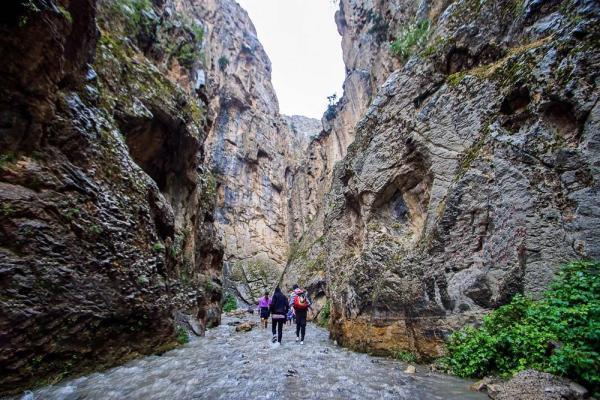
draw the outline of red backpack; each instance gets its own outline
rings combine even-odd
[[[295,310],[304,310],[308,308],[309,304],[308,305],[308,300],[304,291],[300,291],[298,292],[297,292],[294,298],[293,306]]]

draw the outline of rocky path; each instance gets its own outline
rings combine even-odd
[[[295,342],[292,327],[285,327],[284,342],[280,347],[270,343],[270,332],[256,327],[250,332],[236,332],[234,325],[241,320],[231,317],[224,317],[222,325],[207,332],[206,337],[195,339],[182,347],[159,356],[150,356],[130,362],[120,367],[71,380],[55,386],[49,386],[21,396],[21,400],[44,399],[103,399],[277,399],[292,398],[315,399],[409,399],[413,400],[454,399],[483,399],[488,397],[468,390],[470,382],[444,375],[427,372],[425,367],[418,367],[415,375],[404,374],[405,364],[396,361],[359,354],[337,346],[329,340],[327,331],[311,324],[307,328],[307,338],[304,346]]]

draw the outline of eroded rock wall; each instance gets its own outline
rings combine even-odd
[[[315,310],[319,310],[324,301],[325,273],[323,237],[326,198],[331,186],[335,164],[346,156],[348,146],[354,141],[356,123],[362,118],[378,89],[385,81],[389,74],[402,64],[389,52],[389,43],[395,33],[416,11],[416,4],[403,4],[386,1],[341,0],[335,16],[335,22],[342,40],[341,45],[346,71],[346,75],[343,85],[343,96],[329,108],[322,118],[323,130],[310,141],[305,159],[292,172],[289,181],[292,188],[289,208],[294,216],[289,222],[289,228],[291,248],[289,261],[284,278],[285,286],[297,282],[308,288],[318,304]]]
[[[309,137],[321,130],[320,121],[298,116],[288,117],[280,115],[277,99],[271,83],[271,64],[256,35],[255,29],[247,13],[233,0],[207,1],[194,2],[200,18],[207,22],[205,55],[211,69],[206,85],[209,96],[209,107],[214,116],[214,122],[207,141],[206,151],[210,167],[217,180],[218,197],[215,221],[224,242],[225,252],[225,273],[229,289],[240,299],[249,303],[255,302],[265,289],[271,290],[279,279],[289,253],[288,228],[288,198],[290,194],[287,181],[291,172],[303,157]]]
[[[410,27],[426,16],[431,26],[424,44],[410,48],[410,55],[386,79],[357,127],[346,157],[335,167],[331,190],[325,197],[323,230],[316,229],[295,258],[304,279],[330,298],[332,308],[330,332],[340,343],[361,350],[388,354],[404,349],[425,357],[440,356],[450,331],[478,320],[489,310],[506,303],[516,293],[540,296],[561,263],[578,258],[600,257],[598,139],[598,4],[590,1],[538,2],[489,1],[485,2],[457,1],[451,2],[423,2],[413,7],[402,2],[387,2],[389,10],[401,9],[400,26]],[[393,13],[381,15],[391,28],[396,20]],[[344,20],[355,18],[345,10]]]
[[[207,109],[195,87],[194,67],[200,64],[201,32],[188,15],[176,14],[172,2],[93,0],[72,2],[62,1],[16,2],[2,12],[0,48],[4,61],[0,67],[0,112],[3,121],[0,133],[0,306],[0,392],[6,392],[58,380],[67,375],[107,367],[142,354],[162,351],[176,345],[175,320],[188,325],[197,333],[220,321],[222,250],[212,221],[217,185],[205,166],[202,146],[210,127]]]

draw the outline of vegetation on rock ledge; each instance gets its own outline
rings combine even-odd
[[[586,386],[595,394],[600,394],[600,377],[597,373],[600,369],[600,261],[582,261],[569,264],[563,267],[542,300],[535,301],[519,295],[514,297],[511,303],[499,308],[483,319],[483,325],[478,328],[467,327],[452,335],[449,345],[449,356],[445,361],[453,373],[465,377],[481,377],[492,373],[507,377],[526,369],[534,369],[570,378]]]
[[[415,49],[419,49],[424,46],[427,41],[430,31],[429,29],[430,25],[428,20],[420,20],[422,21],[417,21],[410,25],[399,33],[398,37],[391,43],[390,48],[393,55],[397,57],[404,63],[415,51]]]
[[[223,306],[223,311],[225,312],[229,312],[233,311],[237,309],[237,303],[234,296],[232,294],[228,294],[225,296],[225,300]]]

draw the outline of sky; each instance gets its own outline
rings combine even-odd
[[[326,97],[335,93],[341,98],[345,69],[342,58],[341,37],[338,33],[334,19],[334,13],[338,8],[337,1],[327,0],[236,0],[247,11],[256,28],[258,37],[272,62],[272,80],[279,102],[281,114],[290,115],[302,115],[320,119],[327,106]]]

